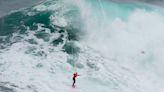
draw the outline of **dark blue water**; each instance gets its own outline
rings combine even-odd
[[[0,0],[0,17],[3,16],[9,12],[13,10],[17,10],[18,9],[32,6],[39,3],[43,1],[46,1],[44,0]],[[137,2],[141,2],[148,3],[161,6],[164,6],[163,0],[108,0],[111,1],[124,3],[125,1],[125,3],[129,2],[131,3],[134,2],[132,3]]]
[[[32,6],[41,2],[41,1],[45,1],[43,0],[0,0],[0,17],[3,16],[9,12],[13,10],[17,10],[18,9]]]

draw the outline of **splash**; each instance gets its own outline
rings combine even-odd
[[[29,8],[16,11],[11,13],[4,17],[0,18],[0,72],[3,81],[0,82],[0,90],[3,92],[7,91],[12,92],[66,92],[70,91],[83,92],[109,92],[107,91],[116,92],[155,92],[153,91],[163,92],[163,81],[164,72],[162,67],[164,63],[162,63],[163,57],[162,58],[163,52],[163,23],[164,25],[163,9],[156,7],[139,3],[133,4],[128,4],[115,3],[105,0],[59,0],[48,0],[40,4]],[[82,75],[77,79],[76,88],[72,90],[71,86],[72,84],[72,73],[77,71]]]

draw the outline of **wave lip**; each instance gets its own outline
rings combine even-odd
[[[79,92],[83,91],[88,92],[107,92],[109,91],[116,92],[120,91],[125,92],[155,92],[153,91],[163,92],[163,57],[160,56],[163,55],[163,30],[164,18],[161,12],[159,12],[158,8],[137,4],[123,4],[102,0],[70,0],[49,0],[37,5],[29,8],[16,11],[4,17],[0,18],[0,40],[2,44],[0,44],[0,73],[3,79],[3,80],[0,84],[0,90],[4,89],[15,92],[64,92],[72,91],[71,87],[72,81],[71,77],[74,72],[78,72],[81,76],[78,77],[76,85],[77,85],[76,91]]]

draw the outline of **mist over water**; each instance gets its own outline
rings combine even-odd
[[[7,14],[12,11],[23,8],[28,7],[30,7],[44,1],[46,0],[27,0],[29,1],[25,0],[11,0],[13,1],[5,0],[0,0],[0,16],[3,16]],[[105,1],[110,1],[120,3],[134,3],[138,2],[151,4],[153,5],[162,6],[163,8],[164,4],[163,6],[163,1],[161,0],[107,0]]]
[[[2,79],[0,82],[0,91],[5,92],[73,92],[71,91],[80,92],[147,92],[164,92],[164,72],[163,67],[164,65],[163,60],[164,48],[163,37],[164,21],[163,8],[153,6],[142,3],[118,3],[105,0],[48,0],[42,3],[26,9],[19,10],[0,18],[0,74]],[[80,75],[77,79],[75,90],[71,87],[72,83],[72,74],[77,71]]]
[[[152,7],[142,6],[135,4],[132,5],[128,4],[121,4],[118,6],[119,5],[114,3],[108,2],[110,3],[104,2],[100,3],[92,1],[96,5],[101,8],[97,8],[91,14],[92,18],[88,19],[93,22],[92,23],[88,23],[88,27],[89,31],[88,34],[89,40],[88,37],[85,41],[91,46],[96,49],[100,52],[105,56],[116,61],[117,62],[121,65],[131,68],[151,71],[151,70],[162,78],[164,71],[159,67],[163,66],[163,62],[160,60],[163,60],[161,56],[163,52],[162,48],[159,47],[163,46],[163,29],[164,19],[162,11],[160,13],[157,8]],[[91,6],[93,7],[95,8],[95,6]]]

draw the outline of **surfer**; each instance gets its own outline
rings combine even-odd
[[[76,78],[77,76],[81,76],[77,74],[77,72],[73,74],[73,82],[72,86],[74,87],[75,86]]]

